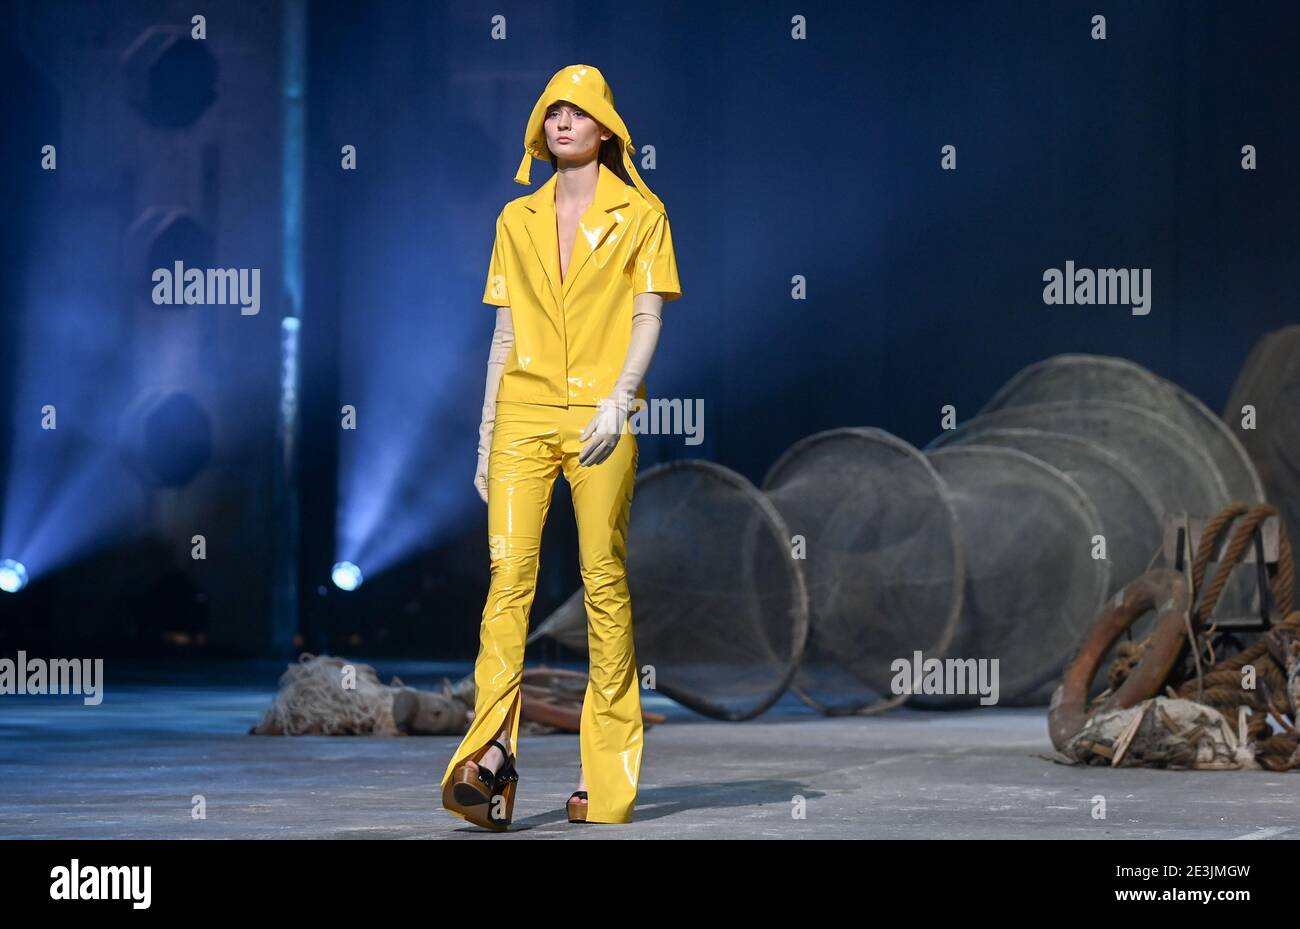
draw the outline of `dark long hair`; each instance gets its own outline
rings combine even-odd
[[[608,168],[625,183],[631,186],[633,183],[623,163],[622,156],[622,142],[617,135],[612,134],[610,138],[601,142],[597,160]],[[558,157],[551,152],[550,159],[553,170],[558,170]]]

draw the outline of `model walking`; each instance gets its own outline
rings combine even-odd
[[[643,380],[658,342],[663,303],[681,296],[670,229],[663,205],[641,180],[631,160],[635,148],[602,74],[592,66],[571,65],[553,76],[530,114],[517,182],[528,185],[532,157],[550,161],[556,172],[538,191],[508,202],[499,215],[483,302],[499,307],[488,364],[475,485],[487,502],[491,583],[482,619],[476,671],[475,719],[448,764],[442,782],[442,806],[467,821],[501,832],[511,821],[518,777],[515,765],[525,638],[536,584],[541,536],[556,475],[562,471],[572,490],[588,621],[590,670],[580,726],[582,775],[568,803],[569,821],[624,823],[632,820],[642,759],[643,733],[630,598],[625,572],[627,530],[638,459],[637,443],[627,424],[632,398],[646,398]]]

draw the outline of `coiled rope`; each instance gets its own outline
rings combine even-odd
[[[1255,742],[1256,761],[1268,770],[1286,770],[1300,766],[1300,733],[1295,726],[1296,671],[1300,664],[1300,611],[1293,611],[1294,565],[1286,528],[1276,507],[1266,503],[1251,505],[1238,501],[1224,507],[1207,522],[1191,567],[1193,601],[1199,632],[1192,655],[1197,673],[1175,688],[1167,686],[1168,695],[1195,701],[1214,709]],[[1270,585],[1278,613],[1285,617],[1244,650],[1230,658],[1215,662],[1212,640],[1218,624],[1212,616],[1231,573],[1245,551],[1255,529],[1268,518],[1278,519],[1279,545],[1278,567]],[[1116,657],[1107,676],[1111,691],[1115,691],[1141,659],[1150,639],[1121,641],[1116,647]],[[1207,587],[1203,581],[1218,541],[1237,519],[1241,519],[1220,560],[1219,568]],[[1269,723],[1270,716],[1285,731],[1275,734]],[[1244,671],[1249,666],[1255,670],[1253,683]]]

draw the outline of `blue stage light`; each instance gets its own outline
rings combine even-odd
[[[332,572],[332,581],[341,589],[347,591],[355,590],[361,584],[363,579],[360,569],[354,564],[348,561],[342,561],[334,566]]]
[[[4,559],[0,564],[0,590],[9,593],[14,593],[25,587],[28,579],[27,570],[23,564],[12,559]]]

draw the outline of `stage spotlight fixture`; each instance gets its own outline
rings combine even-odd
[[[348,561],[342,561],[334,566],[332,572],[332,581],[341,589],[347,591],[355,590],[361,584],[363,579],[360,569],[354,564]]]
[[[0,564],[0,591],[14,593],[26,586],[28,578],[27,570],[23,564],[13,559],[4,559]]]

